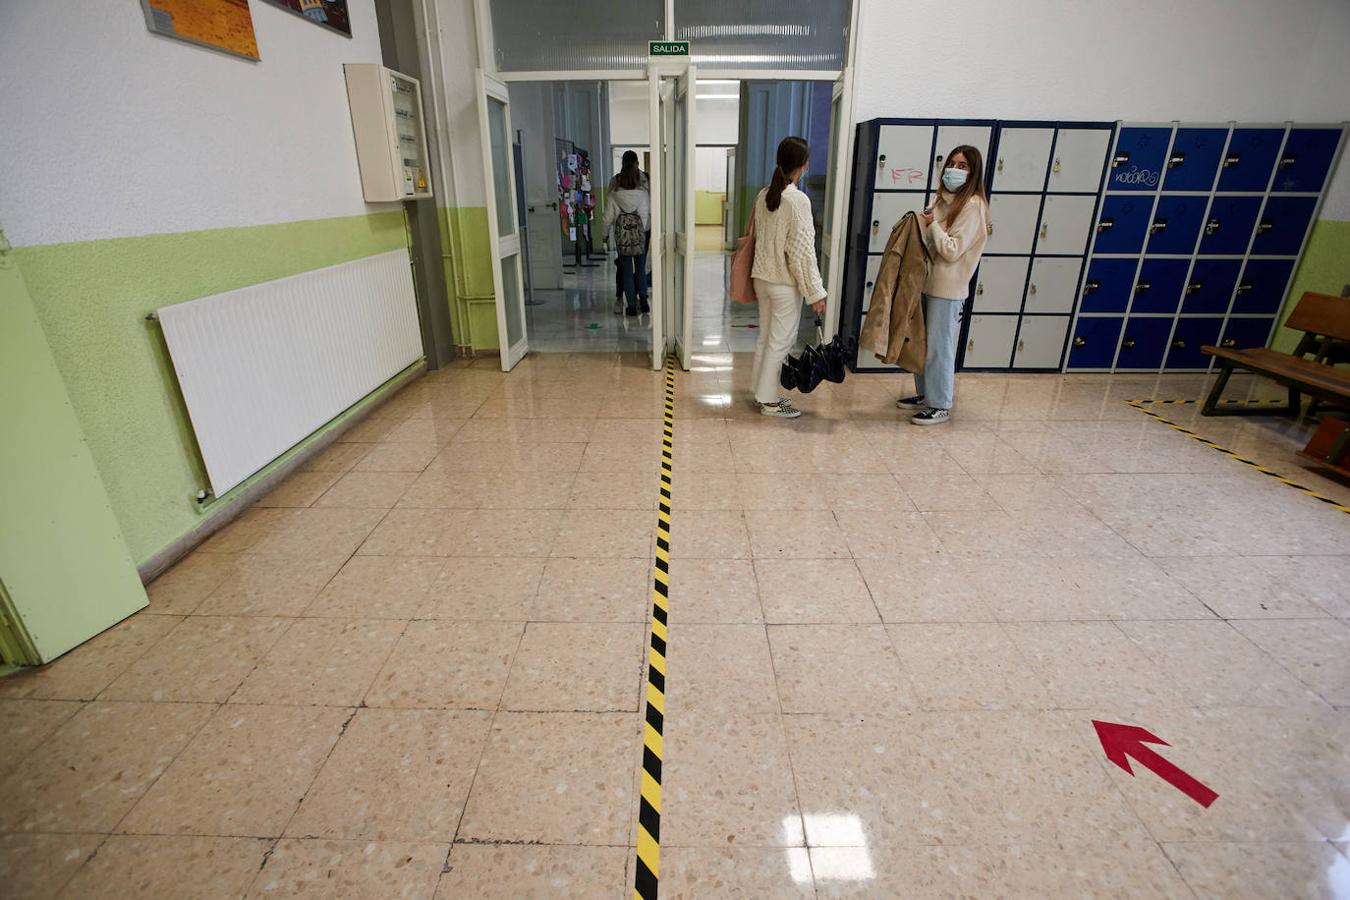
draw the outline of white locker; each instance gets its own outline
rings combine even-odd
[[[1054,369],[1059,367],[1065,338],[1071,316],[1026,316],[1021,321],[1021,330],[1017,338],[1017,345],[1013,363],[1013,368],[1028,369]]]
[[[1036,246],[1036,254],[1057,255],[1082,255],[1086,252],[1091,231],[1096,200],[1095,196],[1065,196],[1047,195],[1041,219],[1041,226]]]
[[[1007,368],[1010,363],[1019,317],[1015,315],[972,315],[965,349],[964,368]]]
[[[1016,313],[1020,311],[1025,286],[1027,282],[1029,259],[1025,257],[985,257],[981,262],[977,275],[973,303],[974,313]]]
[[[940,125],[937,130],[936,145],[934,149],[933,172],[931,187],[935,192],[939,186],[942,170],[945,164],[946,154],[959,145],[971,145],[979,150],[987,168],[992,129],[987,126],[957,125]]]
[[[872,222],[870,228],[869,253],[878,254],[883,253],[892,228],[906,212],[921,212],[925,206],[925,196],[921,193],[875,193],[873,197]]]
[[[989,236],[984,252],[1003,254],[1031,254],[1035,239],[1037,220],[1042,199],[1040,195],[1012,195],[995,193],[990,200],[989,225]]]
[[[1082,263],[1081,257],[1067,258],[1037,258],[1032,264],[1027,289],[1025,313],[1069,313],[1073,310]]]
[[[924,191],[928,185],[931,165],[933,129],[930,125],[889,125],[880,127],[876,165],[876,189]]]
[[[1112,133],[1104,129],[1060,129],[1051,162],[1047,191],[1052,192],[1071,192],[1094,193],[1098,192]]]
[[[864,290],[862,302],[862,310],[865,314],[870,307],[870,302],[876,278],[884,256],[869,256],[866,266]]]
[[[1055,131],[1050,128],[1007,128],[1001,132],[996,157],[993,164],[993,188],[997,191],[1020,191],[1039,192],[1044,189],[1047,168]]]

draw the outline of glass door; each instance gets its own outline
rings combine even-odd
[[[828,295],[825,321],[827,334],[836,333],[841,306],[845,245],[844,247],[845,220],[847,213],[846,194],[838,188],[848,183],[849,166],[846,124],[851,119],[851,111],[846,109],[847,97],[845,82],[848,75],[847,70],[833,84],[829,139],[829,171],[827,175],[821,247],[822,276]]]
[[[669,208],[669,185],[666,176],[665,153],[667,129],[665,113],[668,107],[663,101],[663,87],[658,67],[653,63],[649,68],[649,130],[651,151],[649,164],[651,228],[649,258],[651,273],[651,291],[652,365],[654,369],[663,369],[666,352],[664,324],[666,299],[668,293],[665,277],[668,267],[665,263],[665,236],[668,230],[664,224],[665,211]]]
[[[505,84],[479,70],[479,115],[484,163],[494,287],[502,370],[509,371],[528,353],[522,256],[521,224],[518,216],[508,89]]]
[[[696,156],[695,121],[696,87],[696,67],[691,66],[676,80],[671,107],[672,131],[666,144],[669,167],[668,178],[673,196],[671,223],[674,238],[671,262],[672,288],[670,296],[668,329],[673,336],[674,349],[684,370],[689,370],[693,337],[695,236],[696,232],[694,160]]]

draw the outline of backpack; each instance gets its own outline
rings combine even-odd
[[[645,251],[645,232],[643,228],[641,217],[637,211],[623,212],[616,218],[614,227],[616,246],[619,256],[630,257],[640,257]]]

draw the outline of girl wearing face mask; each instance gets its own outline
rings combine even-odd
[[[825,310],[826,294],[815,256],[815,230],[809,198],[795,186],[807,168],[810,147],[801,137],[787,137],[780,143],[771,185],[759,193],[754,206],[755,247],[752,274],[758,303],[759,331],[752,373],[753,396],[762,415],[791,419],[802,415],[788,400],[778,397],[780,367],[797,338],[803,298],[820,316]]]
[[[898,408],[915,411],[910,421],[917,425],[939,424],[948,420],[953,401],[956,343],[959,329],[959,313],[969,294],[969,283],[981,257],[988,235],[988,204],[984,192],[983,164],[980,151],[964,144],[947,155],[938,195],[931,208],[922,212],[922,238],[929,251],[931,263],[923,291],[928,353],[924,373],[915,375],[916,395],[896,401]]]

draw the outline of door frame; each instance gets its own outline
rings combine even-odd
[[[479,89],[477,99],[481,148],[483,160],[493,280],[502,371],[510,371],[529,352],[528,327],[525,306],[525,283],[521,267],[523,251],[520,221],[510,235],[501,235],[499,229],[499,212],[497,208],[488,103],[490,98],[503,104],[507,162],[508,193],[512,207],[512,221],[516,220],[517,187],[515,181],[513,145],[514,135],[510,114],[509,90],[506,84],[479,68],[477,72]],[[503,260],[513,258],[519,295],[514,298],[505,296],[502,269]],[[510,343],[507,322],[507,304],[512,302],[518,305],[522,331],[520,339],[514,344]]]
[[[688,371],[691,365],[694,300],[694,270],[696,219],[696,194],[695,185],[697,68],[691,64],[686,71],[676,77],[672,107],[672,119],[680,115],[680,104],[684,104],[684,119],[683,146],[681,154],[684,184],[677,186],[671,177],[672,192],[678,187],[683,190],[683,223],[677,223],[672,243],[679,265],[683,268],[682,289],[682,301],[679,305],[680,321],[672,321],[672,349],[677,355],[682,369]],[[672,129],[671,138],[678,136],[678,129]],[[679,209],[680,203],[672,208]]]

